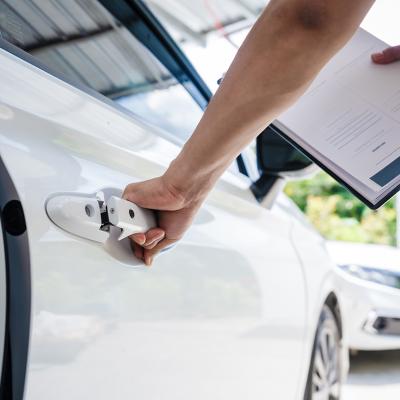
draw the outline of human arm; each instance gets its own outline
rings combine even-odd
[[[301,96],[321,69],[329,60],[350,38],[373,3],[373,0],[334,0],[271,0],[239,50],[218,91],[214,96],[192,136],[163,176],[149,181],[128,185],[123,196],[143,207],[158,210],[159,228],[150,231],[145,235],[134,235],[135,254],[149,265],[154,255],[161,249],[180,239],[190,224],[198,209],[217,180],[245,146],[249,144],[267,125]]]

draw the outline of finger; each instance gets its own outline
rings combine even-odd
[[[144,261],[144,254],[143,247],[142,247],[136,243],[135,242],[131,242],[131,246],[133,250],[135,257],[143,261]]]
[[[159,238],[161,239],[158,239],[147,245],[146,244],[144,248],[148,250],[150,250],[154,248],[163,238]]]
[[[129,197],[131,197],[131,193],[134,192],[135,186],[138,184],[134,183],[130,183],[132,184],[127,185],[124,190],[121,197],[122,199],[129,200]]]
[[[155,256],[162,250],[176,243],[178,241],[175,239],[164,239],[158,243],[154,248],[150,249],[144,248],[144,261],[147,266],[151,266]]]
[[[137,233],[130,235],[130,239],[136,243],[143,246],[146,241],[146,235],[143,233]]]
[[[143,248],[138,245],[137,246],[136,244],[134,253],[137,258],[141,260],[144,260],[144,255]]]
[[[156,227],[158,228],[153,228],[146,232],[146,240],[144,244],[143,244],[146,248],[149,246],[153,246],[162,240],[165,236],[165,232],[163,229]]]
[[[375,53],[371,55],[372,60],[377,64],[389,64],[400,60],[400,46],[393,46],[395,47],[390,47],[386,49],[381,52]]]
[[[122,197],[125,200],[132,202],[141,207],[153,209],[158,209],[158,198],[159,198],[157,190],[158,188],[156,184],[154,183],[155,179],[151,179],[143,182],[132,183],[127,186],[124,190]]]
[[[132,183],[127,186],[124,190],[123,194],[122,195],[122,199],[129,201],[136,204],[137,205],[142,207],[146,207],[144,203],[148,203],[148,199],[149,195],[146,191],[146,184],[145,186],[143,181],[138,183]]]

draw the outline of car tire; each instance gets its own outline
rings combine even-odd
[[[319,320],[317,331],[315,337],[304,400],[340,400],[342,381],[341,341],[338,323],[331,309],[326,305],[324,305]]]

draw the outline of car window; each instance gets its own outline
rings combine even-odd
[[[238,49],[258,15],[266,4],[265,0],[253,0],[231,1],[228,8],[223,1],[198,1],[178,0],[171,2],[163,0],[143,0],[146,4],[162,23],[213,93],[218,89],[218,82],[227,70],[236,54]],[[244,166],[245,171],[239,169],[236,162],[229,167],[230,171],[236,174],[244,173],[254,179],[259,177],[255,160],[253,145],[242,151],[239,162]]]
[[[202,114],[202,110],[183,86],[157,59],[153,54],[96,0],[71,0],[67,2],[62,0],[2,0],[0,4],[0,36],[35,57],[51,71],[91,88],[113,100],[128,109],[142,119],[170,132],[184,142],[191,134]],[[129,21],[133,24],[138,21]]]
[[[230,1],[228,6],[222,1],[218,0],[210,1],[197,1],[177,0],[170,3],[163,0],[144,0],[148,6],[164,25],[170,34],[178,44],[207,84],[213,93],[219,88],[217,82],[227,70],[236,54],[239,47],[259,14],[266,4],[266,0],[252,0]]]

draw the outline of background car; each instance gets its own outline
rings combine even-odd
[[[389,246],[340,242],[331,241],[326,244],[333,260],[337,263],[338,287],[342,292],[343,297],[348,304],[343,315],[344,324],[348,334],[349,345],[352,349],[363,350],[381,350],[400,349],[400,312],[399,308],[400,300],[400,250]]]
[[[246,166],[242,158],[220,180],[182,242],[156,259],[154,267],[148,270],[132,255],[128,237],[118,242],[119,228],[103,220],[104,209],[127,183],[161,175],[191,133],[212,94],[169,35],[141,1],[68,1],[34,1],[8,0],[0,3],[0,156],[0,200],[3,244],[0,268],[0,343],[4,343],[0,397],[16,399],[168,399],[298,399],[339,398],[341,381],[346,371],[346,343],[342,331],[342,301],[335,287],[335,275],[322,238],[298,215],[299,211],[279,191],[285,176],[306,173],[311,163],[280,139],[271,126],[257,139],[258,180],[254,182],[246,174]],[[276,158],[268,157],[273,144]]]

